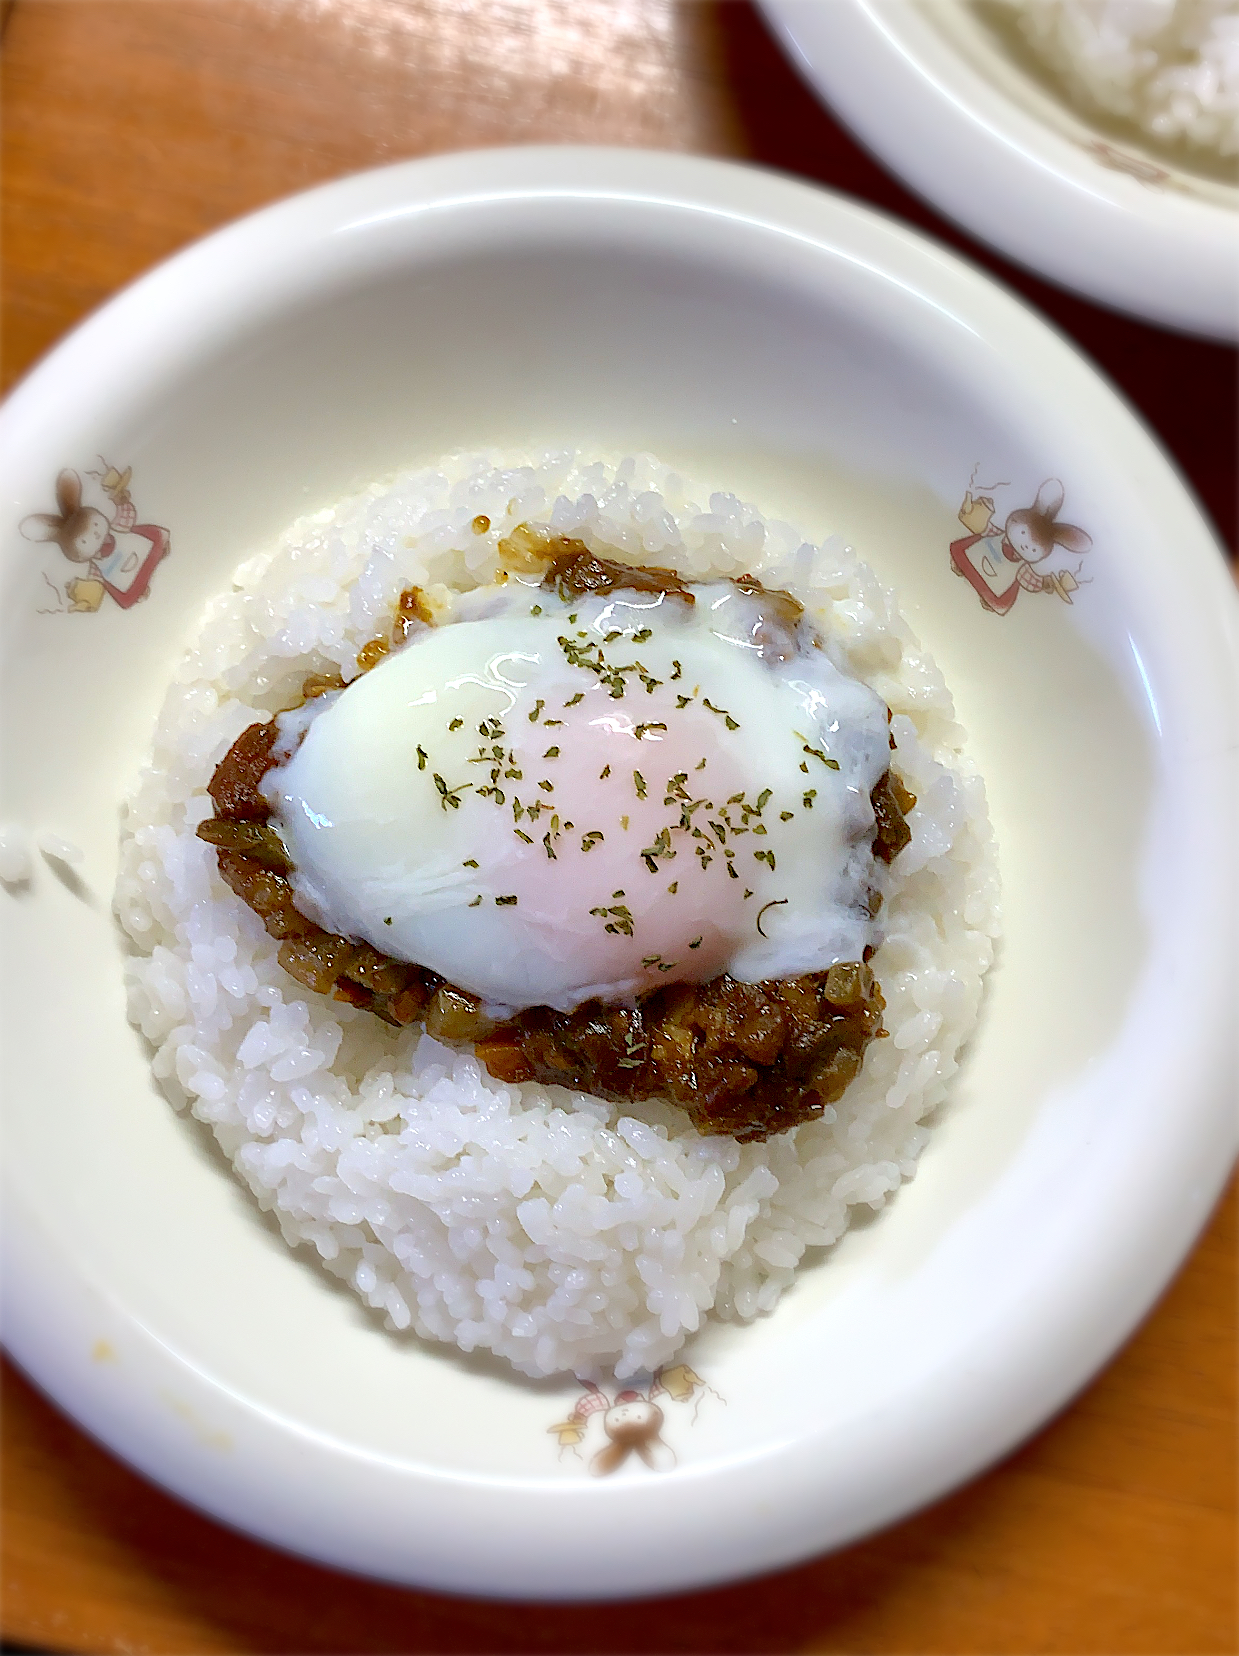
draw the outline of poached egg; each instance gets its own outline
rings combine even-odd
[[[725,972],[745,982],[789,977],[860,957],[872,934],[871,790],[889,764],[887,707],[873,690],[841,671],[808,621],[789,627],[767,595],[725,581],[690,587],[690,595],[627,591],[569,599],[516,580],[458,597],[447,623],[423,631],[345,689],[281,717],[277,765],[263,786],[293,863],[297,906],[327,929],[435,971],[503,1016],[539,1004],[567,1012],[586,1000],[627,1001],[668,982],[707,980]]]

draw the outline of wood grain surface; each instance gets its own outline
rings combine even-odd
[[[862,152],[805,91],[747,4],[623,0],[3,0],[3,382],[9,386],[78,319],[155,261],[232,218],[297,189],[376,163],[461,147],[530,141],[608,142],[745,158],[848,191],[925,228],[1020,290],[1096,359],[1159,435],[1234,548],[1237,518],[1235,353],[1105,312],[1011,267],[941,220]],[[0,1632],[14,1643],[77,1652],[771,1651],[1165,1653],[1236,1651],[1236,1195],[1233,1187],[1184,1271],[1129,1346],[1075,1404],[1005,1464],[923,1514],[844,1552],[751,1584],[650,1602],[605,1607],[505,1606],[407,1592],[341,1576],[252,1544],[162,1495],[84,1437],[9,1367],[2,1370],[3,1569]]]

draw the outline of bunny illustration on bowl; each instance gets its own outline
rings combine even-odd
[[[675,1453],[662,1439],[661,1432],[665,1419],[663,1410],[649,1398],[631,1389],[619,1393],[602,1415],[602,1425],[609,1442],[595,1453],[590,1463],[590,1470],[596,1477],[617,1471],[634,1451],[651,1470],[665,1470],[675,1465]]]
[[[1056,479],[1048,479],[1040,486],[1033,504],[1010,512],[1001,528],[996,521],[993,495],[973,495],[971,483],[957,516],[970,534],[950,544],[950,561],[955,573],[967,579],[986,610],[1002,615],[1009,613],[1021,591],[1052,592],[1069,605],[1080,586],[1080,568],[1038,568],[1055,553],[1082,554],[1092,546],[1091,537],[1081,528],[1056,521],[1064,501],[1063,484]]]
[[[125,531],[133,529],[138,518],[129,487],[132,476],[132,468],[128,467],[122,472],[114,466],[110,465],[100,456],[103,471],[89,471],[87,476],[98,479],[103,490],[114,508],[112,520],[114,529]]]
[[[69,613],[96,613],[109,595],[122,609],[128,609],[147,596],[155,569],[170,550],[169,530],[152,524],[138,523],[128,486],[132,471],[121,472],[105,463],[105,471],[89,475],[100,478],[99,505],[84,502],[82,478],[70,469],[61,470],[55,483],[57,514],[37,513],[26,517],[20,525],[23,536],[29,540],[56,544],[64,557],[84,570],[65,582],[64,597]]]
[[[676,1463],[676,1454],[661,1436],[666,1420],[664,1409],[653,1399],[662,1395],[679,1404],[696,1399],[698,1408],[705,1394],[724,1401],[689,1365],[682,1363],[654,1374],[646,1394],[631,1388],[619,1391],[613,1400],[593,1381],[584,1382],[585,1390],[568,1417],[547,1430],[558,1438],[561,1451],[567,1447],[579,1455],[578,1445],[588,1436],[592,1420],[598,1418],[607,1441],[593,1454],[588,1467],[595,1476],[605,1476],[618,1470],[634,1454],[654,1471],[670,1470]]]

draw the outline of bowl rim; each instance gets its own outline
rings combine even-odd
[[[1031,271],[1098,302],[1168,328],[1227,341],[1239,339],[1239,193],[1234,210],[1207,198],[1164,189],[1160,180],[1107,164],[990,82],[915,0],[758,0],[763,13],[799,72],[885,166],[956,223]]]
[[[853,1504],[843,1513],[822,1498],[822,1449],[798,1440],[763,1458],[737,1455],[713,1468],[687,1469],[656,1486],[634,1483],[553,1483],[443,1473],[382,1460],[229,1395],[146,1328],[133,1330],[152,1387],[171,1385],[230,1424],[240,1452],[226,1461],[189,1452],[168,1424],[153,1420],[141,1397],[87,1359],[84,1333],[103,1306],[127,1313],[41,1230],[8,1164],[0,1231],[8,1347],[19,1363],[77,1421],[150,1477],[226,1524],[339,1568],[441,1590],[508,1598],[583,1599],[670,1592],[756,1574],[851,1541],[942,1495],[1011,1447],[1063,1404],[1129,1334],[1190,1248],[1224,1180],[1239,1130],[1229,1107],[1222,1035],[1198,1065],[1194,1139],[1153,1147],[1129,1176],[1143,1191],[1172,1170],[1173,1195],[1150,1203],[1138,1238],[1110,1239],[1083,1268],[1068,1305],[1040,1312],[1071,1328],[1072,1357],[1051,1359],[1025,1335],[981,1366],[972,1392],[945,1373],[927,1392],[907,1465],[868,1488],[852,1468]],[[367,232],[405,236],[429,212],[475,227],[498,208],[646,215],[656,208],[689,244],[702,217],[734,237],[786,238],[894,281],[921,306],[980,335],[1021,373],[1056,385],[1078,420],[1109,420],[1154,507],[1178,524],[1177,567],[1192,570],[1195,598],[1213,610],[1209,650],[1193,637],[1194,672],[1239,683],[1239,605],[1209,529],[1154,440],[1085,358],[1026,305],[983,274],[905,225],[832,193],[740,165],[680,155],[563,146],[466,152],[364,172],[274,204],[210,236],[149,273],[81,325],[35,368],[0,411],[0,445],[11,477],[33,432],[54,418],[58,385],[133,362],[136,342],[174,339],[186,296],[204,308],[196,323],[207,340],[295,285],[293,274],[320,257],[331,281],[340,278],[340,247],[358,248]],[[368,1551],[338,1518],[314,1508],[324,1474],[370,1513],[370,1540],[385,1525],[390,1544]],[[566,1580],[561,1560],[577,1551],[583,1524],[639,1536],[630,1550],[592,1550]],[[1233,740],[1234,698],[1208,709],[1212,740]],[[698,1544],[687,1552],[679,1543],[691,1524]]]

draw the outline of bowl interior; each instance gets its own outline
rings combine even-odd
[[[358,1543],[236,1499],[245,1448],[284,1432],[316,1466],[491,1488],[649,1492],[660,1480],[635,1464],[601,1485],[550,1431],[580,1391],[575,1381],[524,1382],[498,1364],[394,1336],[309,1259],[291,1254],[197,1123],[176,1117],[150,1078],[148,1052],[125,1020],[121,936],[110,914],[119,806],[143,758],[161,699],[201,609],[243,560],[299,517],[394,471],[457,449],[651,451],[704,485],[737,493],[816,538],[840,532],[898,593],[910,623],[944,672],[988,792],[1003,876],[1004,932],[980,1027],[912,1184],[804,1271],[775,1314],[745,1328],[710,1323],[683,1354],[704,1385],[666,1409],[682,1478],[776,1460],[807,1435],[823,1446],[812,1547],[842,1536],[984,1457],[1065,1391],[1130,1320],[1151,1275],[1139,1244],[1121,1269],[1104,1230],[1133,1226],[1133,1192],[1159,1148],[1154,1091],[1165,1074],[1157,1041],[1138,1051],[1159,964],[1199,915],[1167,914],[1158,847],[1191,829],[1176,784],[1179,735],[1194,716],[1145,565],[1162,555],[1159,526],[1124,475],[1137,436],[1102,428],[1027,345],[984,316],[983,285],[878,221],[771,180],[719,185],[709,211],[684,199],[460,195],[457,175],[400,169],[359,202],[336,186],[304,220],[232,231],[221,288],[192,263],[66,348],[26,390],[24,438],[8,464],[4,530],[4,819],[74,840],[86,853],[74,870],[38,858],[32,881],[5,893],[6,1157],[24,1254],[47,1302],[19,1316],[18,1355],[70,1405],[142,1462],[138,1430],[107,1424],[143,1412],[148,1468],[228,1516],[352,1566],[447,1585],[555,1592],[552,1564],[458,1566]],[[141,603],[66,614],[64,554],[18,532],[27,514],[51,511],[58,470],[94,471],[125,468],[138,522],[166,528],[172,545]],[[985,495],[1000,521],[1053,478],[1064,486],[1062,516],[1092,538],[1088,554],[1059,560],[1075,591],[1022,593],[1006,614],[981,606],[1005,575],[982,546],[961,578],[949,550],[980,526],[959,516]],[[911,1478],[891,1462],[897,1438],[925,1438],[949,1378],[973,1373],[984,1349],[1001,1377],[970,1429],[957,1420]],[[708,1576],[713,1565],[655,1562],[652,1551],[638,1586]],[[748,1555],[753,1569],[795,1550],[774,1524]],[[1205,1210],[1206,1189],[1175,1207],[1176,1238]],[[613,1591],[633,1578],[615,1561],[584,1572]],[[887,1496],[855,1497],[876,1466]],[[407,203],[454,199],[452,211],[412,212]],[[1162,606],[1199,606],[1182,582]],[[1012,1300],[1024,1295],[1023,1334],[1009,1327]]]

